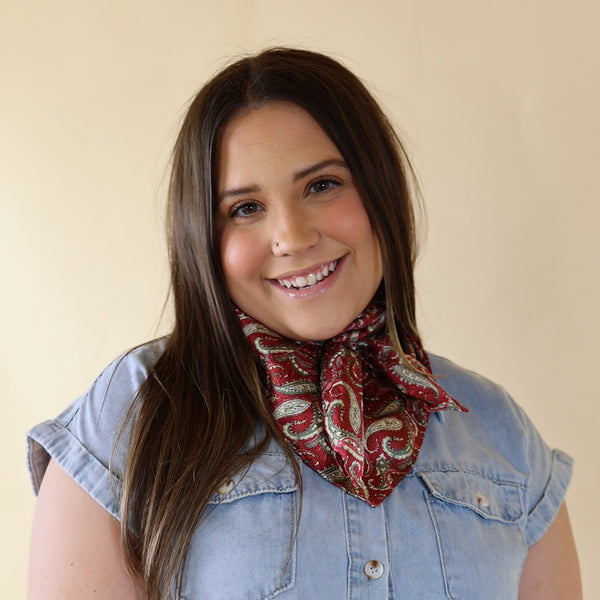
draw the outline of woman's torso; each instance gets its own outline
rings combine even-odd
[[[540,537],[561,503],[570,473],[570,458],[548,449],[524,414],[500,387],[437,356],[431,356],[433,372],[440,375],[440,382],[470,413],[446,411],[432,415],[416,466],[379,507],[372,507],[338,489],[301,463],[303,488],[302,495],[283,449],[273,440],[265,453],[244,473],[223,484],[193,539],[183,580],[182,599],[294,600],[319,597],[331,600],[375,599],[516,598],[521,568],[529,545]],[[155,343],[136,351],[102,374],[89,391],[54,421],[46,422],[31,431],[30,458],[34,481],[39,482],[50,454],[109,511],[116,515],[119,507],[107,473],[110,460],[119,473],[120,450],[113,452],[114,439],[130,399],[161,349]]]

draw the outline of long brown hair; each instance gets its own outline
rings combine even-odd
[[[145,594],[152,600],[166,598],[173,585],[179,591],[189,544],[216,489],[233,474],[249,466],[272,436],[282,440],[265,406],[260,373],[235,318],[225,286],[213,221],[216,208],[216,168],[219,137],[223,128],[238,112],[276,100],[292,101],[311,114],[336,145],[348,165],[380,243],[385,278],[378,292],[386,301],[390,334],[397,344],[396,327],[416,333],[413,269],[416,251],[413,206],[410,198],[415,179],[402,147],[387,118],[360,80],[341,64],[324,55],[303,50],[275,48],[239,60],[221,71],[201,89],[190,105],[173,151],[169,196],[168,223],[172,290],[175,312],[175,324],[164,351],[140,390],[130,412],[130,440],[123,482],[121,531],[124,555],[130,568],[141,575]],[[264,424],[265,436],[253,440],[259,422]],[[298,479],[300,475],[296,460],[292,460]],[[242,452],[243,445],[250,441],[250,450]]]

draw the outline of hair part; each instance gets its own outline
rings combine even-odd
[[[411,190],[415,189],[415,180],[404,150],[387,118],[360,80],[341,64],[322,54],[297,49],[275,48],[241,59],[225,68],[204,86],[190,104],[173,150],[168,212],[168,236],[175,323],[165,349],[140,390],[127,418],[130,440],[123,480],[121,535],[124,554],[130,569],[140,575],[146,596],[152,600],[165,598],[173,587],[179,595],[189,545],[218,487],[234,474],[248,468],[273,437],[281,441],[300,481],[299,465],[274,424],[265,401],[263,376],[242,333],[226,290],[214,222],[217,200],[217,172],[219,140],[224,127],[239,113],[275,101],[289,101],[303,108],[317,121],[342,154],[350,170],[380,244],[384,275],[378,294],[385,297],[390,337],[401,352],[396,327],[416,334],[413,268],[416,256],[415,227]],[[265,437],[256,439],[257,424],[264,423]]]

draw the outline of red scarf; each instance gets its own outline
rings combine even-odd
[[[334,338],[321,342],[295,342],[279,335],[238,310],[237,314],[244,333],[254,352],[263,361],[268,377],[267,395],[273,417],[284,436],[304,462],[328,481],[373,506],[379,505],[411,470],[416,461],[422,445],[430,413],[450,408],[466,412],[464,408],[443,390],[432,375],[428,358],[417,336],[404,333],[400,339],[405,355],[404,359],[398,355],[387,336],[385,307],[372,303],[352,324]]]

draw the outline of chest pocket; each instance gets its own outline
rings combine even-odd
[[[267,452],[254,462],[247,472],[239,474],[224,483],[208,508],[208,515],[199,527],[192,541],[183,581],[182,600],[232,600],[264,600],[272,598],[293,587],[295,582],[295,552],[294,537],[298,514],[298,488],[293,469],[284,454]]]
[[[492,600],[496,599],[517,598],[520,574],[527,549],[522,531],[524,514],[523,503],[524,487],[514,482],[499,481],[475,473],[458,471],[428,471],[416,473],[425,487],[425,497],[437,540],[447,597],[451,599],[462,599],[480,597]]]

